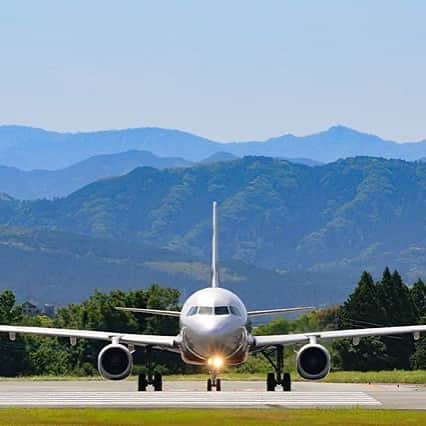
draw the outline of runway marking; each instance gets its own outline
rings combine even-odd
[[[220,407],[233,406],[237,407],[250,406],[266,406],[271,405],[287,407],[296,406],[376,406],[382,404],[371,396],[363,392],[237,392],[108,392],[82,392],[38,392],[34,393],[26,392],[0,393],[0,407],[24,406],[41,407],[135,407]]]

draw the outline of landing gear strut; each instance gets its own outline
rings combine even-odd
[[[212,388],[215,388],[216,391],[221,391],[221,379],[217,378],[217,373],[215,372],[211,372],[211,379],[210,377],[207,381],[207,391],[212,391]]]
[[[289,373],[283,373],[284,363],[284,349],[282,345],[277,345],[275,349],[276,353],[276,361],[274,361],[271,355],[271,352],[263,351],[261,353],[268,361],[274,369],[275,373],[272,372],[267,374],[266,387],[267,391],[275,391],[276,385],[282,385],[283,391],[287,392],[291,391],[291,377]]]
[[[143,373],[138,375],[138,391],[146,391],[148,386],[148,385],[152,385],[155,391],[162,391],[162,375],[159,373],[153,373],[152,369],[151,354],[152,348],[148,346],[146,349],[147,369],[148,373]]]

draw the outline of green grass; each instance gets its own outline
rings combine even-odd
[[[421,425],[426,423],[426,411],[401,411],[383,410],[349,409],[325,410],[321,409],[295,410],[267,409],[238,409],[193,409],[181,410],[173,409],[154,410],[85,409],[21,409],[0,409],[0,425],[172,425],[177,426],[184,425],[223,426],[240,424],[241,425],[304,425],[343,425],[347,426],[358,425]]]
[[[396,370],[392,371],[382,371],[376,372],[372,371],[368,372],[350,371],[331,372],[326,380],[327,382],[342,383],[348,382],[349,383],[391,383],[414,384],[426,384],[426,370],[417,370],[411,371]]]

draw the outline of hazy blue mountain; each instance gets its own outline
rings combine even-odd
[[[200,164],[209,164],[217,162],[227,161],[231,161],[241,158],[237,156],[228,152],[223,151],[213,154],[200,162]],[[306,158],[280,158],[293,163],[299,164],[303,164],[309,166],[318,166],[324,163]]]
[[[35,170],[25,171],[12,167],[0,165],[0,193],[8,193],[11,197],[23,200],[32,200],[45,198],[64,197],[86,185],[100,179],[118,176],[128,173],[138,167],[147,166],[161,169],[173,167],[188,167],[197,164],[180,158],[166,157],[159,157],[147,151],[140,151],[135,150],[114,154],[108,154],[91,157],[66,168],[57,170]],[[231,154],[224,152],[214,154],[201,162],[201,165],[223,161],[231,161],[239,158]],[[295,159],[290,161],[313,166],[320,164],[311,160]]]
[[[147,150],[158,156],[169,157],[176,157],[198,162],[216,153],[225,151],[239,157],[253,155],[286,158],[304,158],[322,162],[331,162],[338,159],[361,155],[416,160],[426,156],[426,141],[401,144],[391,141],[384,140],[376,136],[359,132],[342,126],[336,126],[318,133],[301,137],[290,135],[285,135],[264,141],[220,143],[182,131],[149,127],[143,128],[75,133],[60,133],[19,126],[0,126],[0,164],[19,168],[24,170],[39,169],[60,169],[96,155],[117,153],[132,150]]]
[[[313,167],[325,164],[323,162],[317,161],[307,158],[292,158],[278,157],[274,157],[276,158],[284,160],[290,162],[298,164],[300,164],[312,167]]]
[[[426,163],[360,157],[315,167],[307,167],[282,160],[260,157],[247,157],[240,160],[186,168],[165,169],[139,168],[124,176],[96,182],[87,186],[65,198],[52,201],[18,202],[8,199],[0,200],[0,221],[5,224],[75,232],[95,237],[131,241],[183,252],[188,256],[208,260],[210,250],[211,202],[216,199],[220,204],[221,242],[221,256],[225,259],[233,259],[261,267],[284,271],[306,271],[343,276],[357,274],[364,268],[378,273],[387,265],[398,268],[412,278],[426,275]]]
[[[16,198],[23,199],[51,198],[67,195],[80,188],[99,179],[126,174],[137,167],[148,166],[157,168],[178,167],[184,167],[194,164],[179,158],[161,158],[146,151],[128,151],[121,153],[95,156],[77,163],[69,167],[59,170],[41,170],[23,171],[13,167],[0,166],[0,191],[8,194]]]
[[[93,156],[104,154],[110,154],[134,150],[150,151],[158,156],[167,157],[178,157],[198,161],[222,149],[222,145],[182,131],[156,128],[146,128],[73,133],[60,133],[19,126],[0,126],[0,164],[19,168],[24,170],[41,169],[60,169]],[[170,154],[174,152],[180,155]]]
[[[232,161],[238,159],[239,157],[224,151],[220,151],[222,152],[217,152],[209,156],[203,160],[202,159],[201,164],[209,164],[217,162],[228,161]]]

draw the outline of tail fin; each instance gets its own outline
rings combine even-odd
[[[218,264],[218,233],[217,210],[217,203],[215,200],[213,203],[213,219],[212,223],[213,227],[212,240],[212,262],[211,269],[212,267],[211,283],[211,287],[219,287]]]

